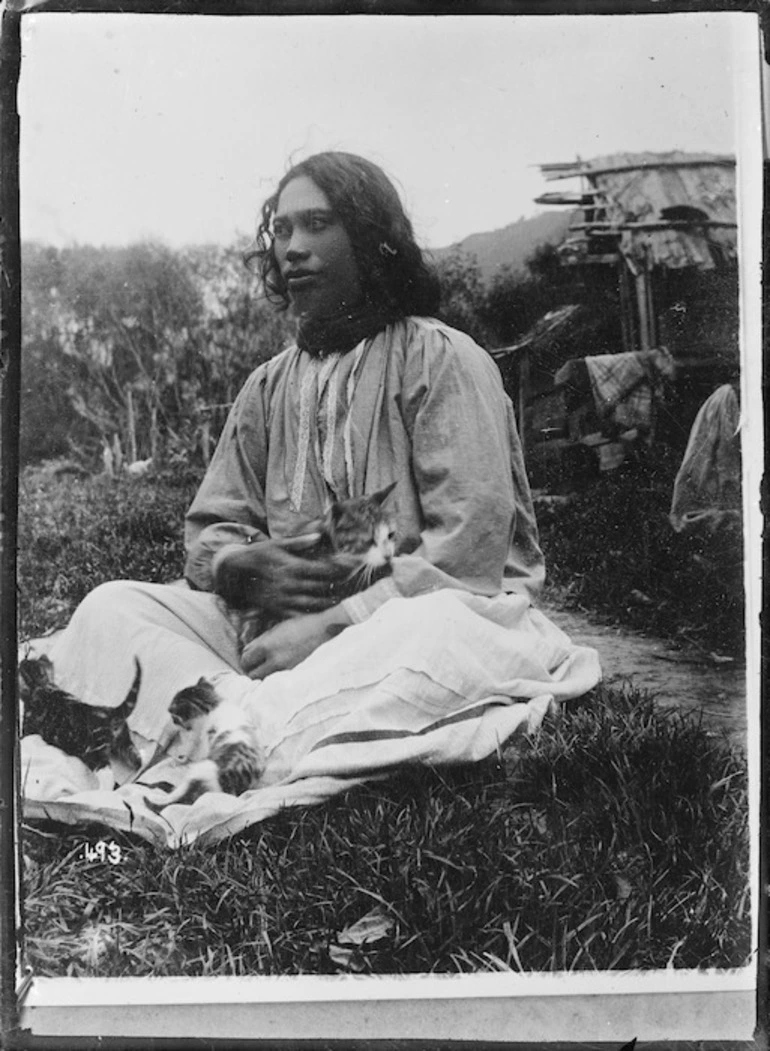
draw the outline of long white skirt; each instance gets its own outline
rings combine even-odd
[[[589,691],[602,677],[595,649],[577,646],[522,595],[483,597],[448,589],[415,598],[389,600],[366,622],[348,628],[294,668],[256,681],[239,672],[235,632],[213,596],[182,587],[123,581],[101,585],[86,598],[48,650],[58,686],[92,704],[119,704],[130,689],[138,657],[142,668],[142,685],[130,725],[144,758],[174,738],[167,710],[174,693],[206,675],[222,696],[239,704],[249,715],[265,750],[267,765],[261,786],[236,800],[218,793],[215,807],[201,798],[192,806],[169,806],[163,813],[166,826],[178,815],[179,827],[167,840],[174,843],[184,826],[188,838],[219,826],[221,832],[245,825],[290,802],[306,802],[340,790],[346,779],[374,776],[408,763],[446,763],[478,760],[498,749],[518,730],[532,730],[552,703],[571,699]],[[83,783],[56,792],[74,803],[99,786]],[[44,777],[31,780],[38,802],[53,802]],[[138,785],[120,789],[135,811]]]

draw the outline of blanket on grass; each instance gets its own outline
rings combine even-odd
[[[74,824],[97,823],[130,832],[171,849],[190,842],[213,843],[275,814],[286,807],[318,804],[366,780],[396,775],[401,768],[416,764],[436,766],[481,761],[517,738],[536,730],[553,704],[583,694],[597,683],[601,675],[596,651],[576,645],[522,596],[504,595],[492,599],[456,592],[442,592],[416,599],[390,601],[365,623],[349,628],[293,670],[277,673],[260,683],[246,681],[241,700],[265,745],[268,762],[260,785],[238,797],[208,791],[189,804],[163,805],[164,798],[186,778],[189,766],[161,748],[135,779],[113,788],[116,770],[95,772],[32,735],[21,742],[23,815]],[[404,620],[419,612],[425,630],[404,632]]]

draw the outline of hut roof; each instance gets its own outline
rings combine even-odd
[[[657,265],[674,269],[691,266],[712,270],[718,259],[736,259],[737,247],[735,162],[731,156],[674,151],[667,153],[620,153],[590,160],[540,166],[546,180],[580,178],[580,192],[548,193],[538,199],[539,203],[581,205],[563,250],[578,261],[589,261],[589,256],[620,250],[633,269]]]

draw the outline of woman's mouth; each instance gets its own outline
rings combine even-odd
[[[297,272],[288,274],[286,279],[289,290],[300,290],[311,285],[315,280],[315,274],[308,272]]]

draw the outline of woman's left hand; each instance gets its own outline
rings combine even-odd
[[[241,659],[241,665],[244,672],[254,679],[263,679],[274,672],[293,668],[323,644],[352,623],[344,609],[338,605],[321,613],[303,615],[291,618],[266,631],[245,647]]]

